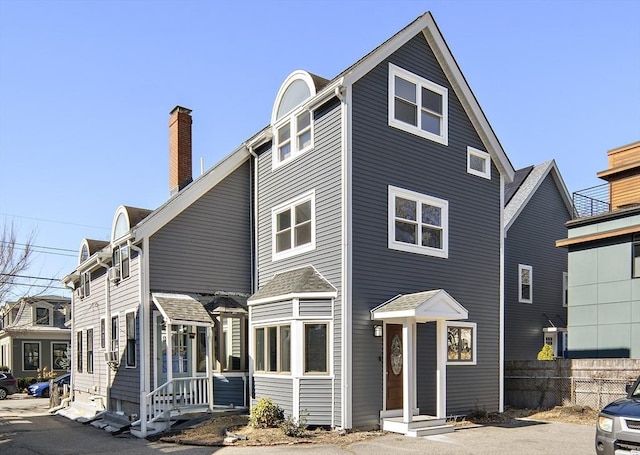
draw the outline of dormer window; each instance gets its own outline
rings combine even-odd
[[[296,71],[285,80],[278,93],[272,114],[272,123],[274,131],[273,156],[273,168],[277,167],[312,149],[314,144],[313,135],[313,112],[305,107],[304,103],[316,93],[314,82],[310,74],[303,71]]]
[[[45,326],[52,326],[52,313],[50,308],[41,306],[33,307],[33,321],[34,325]]]

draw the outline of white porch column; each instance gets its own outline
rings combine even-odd
[[[167,374],[166,379],[169,383],[173,378],[172,351],[172,326],[170,321],[165,321],[166,335],[166,356],[167,368],[166,366]]]
[[[437,354],[436,355],[437,365],[436,389],[437,413],[436,417],[440,419],[446,418],[446,373],[447,351],[447,336],[446,321],[442,319],[438,319],[436,323],[437,324],[436,347]]]
[[[412,319],[405,319],[403,322],[402,336],[403,342],[403,422],[408,423],[413,421],[413,412],[415,400],[414,394],[415,366],[413,362],[415,346],[415,328],[416,322]]]
[[[213,380],[211,364],[211,345],[212,333],[213,327],[207,326],[205,332],[205,343],[206,347],[205,352],[206,372],[207,382],[208,407],[209,411],[213,411],[214,399],[213,392]]]

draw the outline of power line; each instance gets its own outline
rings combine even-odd
[[[11,288],[20,287],[28,287],[26,288],[34,287],[47,289],[51,289],[66,290],[70,292],[71,292],[71,289],[65,287],[57,286],[51,286],[34,284],[26,283],[13,283]]]
[[[38,218],[22,216],[4,213],[0,212],[0,215],[10,217],[26,219],[38,221],[68,225],[91,228],[106,230],[110,230],[110,227],[88,225],[61,221],[53,220]]]
[[[38,248],[55,250],[59,251],[76,252],[78,251],[74,249],[59,248],[44,246],[28,244],[13,242],[0,240],[0,243],[9,244],[13,244],[19,246],[29,246],[32,248]]]
[[[77,254],[70,254],[47,251],[36,249],[34,249],[30,251],[32,251],[35,253],[41,253],[45,254],[62,256],[69,257],[77,257]],[[26,248],[18,247],[14,248],[21,251],[26,251]]]
[[[22,278],[30,279],[41,280],[55,281],[60,279],[61,278],[57,278],[53,277],[54,278],[45,277],[31,276],[16,274],[10,274],[0,273],[0,276],[5,276],[9,277]]]

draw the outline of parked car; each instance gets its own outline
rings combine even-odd
[[[0,372],[0,400],[4,400],[7,396],[18,392],[17,379],[13,377],[11,373],[7,372]]]
[[[35,397],[39,397],[48,398],[50,395],[50,381],[40,382],[32,384],[28,388],[28,394]],[[68,373],[54,379],[53,382],[59,387],[70,384],[70,379],[71,375]]]
[[[627,385],[627,396],[610,403],[600,411],[596,426],[595,448],[598,455],[616,455],[621,454],[640,455],[640,375],[633,385]]]

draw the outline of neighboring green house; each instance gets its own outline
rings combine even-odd
[[[0,366],[8,366],[15,377],[36,377],[39,369],[44,367],[59,374],[67,371],[69,367],[67,353],[70,341],[70,328],[66,325],[71,318],[70,311],[71,307],[70,298],[50,295],[21,298],[17,301],[7,301],[0,309]]]
[[[609,183],[573,193],[574,219],[567,223],[568,238],[557,241],[556,246],[568,248],[568,357],[573,358],[640,358],[640,141],[608,152],[609,168],[596,175]]]

